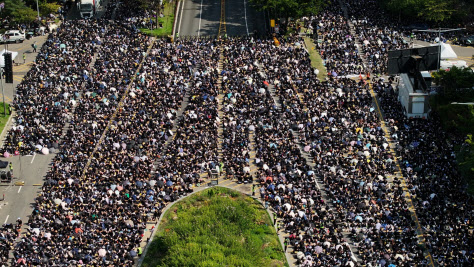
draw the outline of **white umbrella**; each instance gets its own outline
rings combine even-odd
[[[298,251],[297,254],[297,258],[301,260],[302,259],[304,258],[304,253],[302,251]]]
[[[68,185],[71,185],[74,180],[70,178],[66,181],[70,184]]]
[[[404,260],[404,256],[400,254],[396,254],[394,258],[396,259],[399,258],[403,261]]]
[[[113,143],[113,147],[118,149],[119,147],[120,149],[120,144],[118,143]]]
[[[35,146],[36,149],[41,151],[43,147],[44,146],[42,146],[38,144],[38,145]]]
[[[255,131],[255,126],[254,125],[250,125],[249,128],[250,131]]]
[[[244,173],[249,173],[250,171],[250,167],[247,166],[243,168]]]
[[[156,180],[152,180],[149,182],[150,186],[154,186],[156,184]]]
[[[106,253],[106,251],[103,247],[102,249],[99,249],[98,253],[100,257],[105,257]]]
[[[61,199],[56,198],[54,201],[54,203],[58,205],[62,202]]]
[[[265,93],[265,89],[264,88],[260,88],[259,91],[260,94],[264,94]]]
[[[45,155],[48,155],[49,153],[49,149],[45,147],[40,151]]]

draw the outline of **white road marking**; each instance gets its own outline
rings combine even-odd
[[[181,12],[180,21],[178,27],[178,34],[180,34],[181,25],[182,23],[183,13],[185,2],[185,0],[181,1],[184,3],[182,3]]]
[[[8,214],[7,216],[4,223],[5,225],[7,223],[9,216]]]
[[[200,13],[199,25],[198,32],[198,38],[200,35],[201,21],[202,14],[203,0],[201,0]]]
[[[33,157],[30,163],[31,164],[32,164],[35,158],[36,154],[35,152],[33,156]]]
[[[176,16],[173,23],[173,30],[172,35],[174,40],[176,29],[176,25],[178,20]],[[181,1],[178,1],[177,11],[178,9],[179,11],[180,7]]]
[[[22,186],[20,186],[18,192],[19,194],[22,188]]]
[[[248,25],[247,21],[246,6],[246,0],[244,0],[244,8],[245,20],[247,35],[249,35]]]

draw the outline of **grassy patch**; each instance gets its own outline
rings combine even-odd
[[[0,102],[0,133],[1,133],[6,125],[7,122],[10,116],[9,111],[9,105],[10,104],[6,103],[6,116],[4,116],[4,107],[3,102]]]
[[[143,262],[143,267],[168,266],[288,266],[282,248],[275,230],[267,213],[259,202],[238,192],[226,188],[214,187],[195,194],[173,205],[165,214]]]
[[[316,49],[316,47],[314,43],[310,37],[304,37],[304,41],[309,53],[309,55],[311,62],[312,67],[318,69],[319,71],[318,78],[322,81],[326,79],[327,77],[327,71],[322,59],[320,55]]]
[[[172,35],[172,30],[175,16],[175,12],[174,14],[176,3],[178,1],[174,1],[171,3],[166,2],[165,5],[163,12],[163,17],[158,18],[159,24],[161,24],[163,28],[155,28],[151,30],[147,28],[140,28],[140,31],[146,34],[151,35],[157,37],[165,37],[171,35]],[[154,24],[153,27],[156,27],[156,18],[150,18],[152,19]]]

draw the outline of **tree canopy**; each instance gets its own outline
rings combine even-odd
[[[17,23],[27,23],[31,22],[35,20],[37,16],[37,9],[35,0],[24,0],[26,1],[18,0],[0,0],[0,2],[5,2],[4,8],[0,12],[0,18],[9,18],[13,21]],[[39,10],[41,16],[47,16],[52,13],[56,13],[60,7],[56,0],[39,0]]]
[[[307,16],[318,13],[325,6],[326,2],[325,0],[251,0],[256,6],[268,11],[274,12],[280,16],[289,17],[299,18],[303,16]]]
[[[420,20],[433,22],[437,23],[449,21],[454,22],[461,22],[470,18],[474,10],[474,2],[465,0],[382,0],[382,2],[387,9],[391,12],[399,15],[404,18],[416,18]]]

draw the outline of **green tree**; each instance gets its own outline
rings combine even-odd
[[[437,23],[444,22],[454,22],[459,23],[467,20],[471,17],[474,10],[474,2],[466,0],[382,0],[381,3],[387,10],[395,16],[399,16],[399,21],[404,20],[420,20],[429,21]]]
[[[28,7],[26,7],[17,10],[13,12],[13,16],[14,16],[16,22],[21,23],[29,23],[35,20],[37,16],[37,12],[32,9]]]
[[[452,8],[455,1],[449,0],[425,0],[424,7],[418,14],[418,16],[423,18],[429,21],[438,22],[449,20],[456,11]]]
[[[472,101],[472,88],[474,85],[474,72],[469,68],[459,68],[454,66],[449,70],[441,70],[438,72],[434,73],[435,82],[439,85],[443,87],[444,96],[443,97],[445,101]]]
[[[36,18],[35,11],[29,7],[25,5],[24,1],[18,0],[3,0],[1,1],[5,3],[5,5],[4,9],[0,12],[0,17],[11,17],[13,21],[14,21],[18,23],[28,23],[35,20]]]
[[[261,8],[264,10],[274,11],[276,14],[287,17],[299,18],[303,16],[306,16],[319,13],[326,4],[326,0],[251,0],[256,6]]]
[[[41,2],[39,6],[39,8],[41,16],[47,16],[52,13],[56,13],[60,7],[60,5],[55,2],[50,3],[46,2]]]

